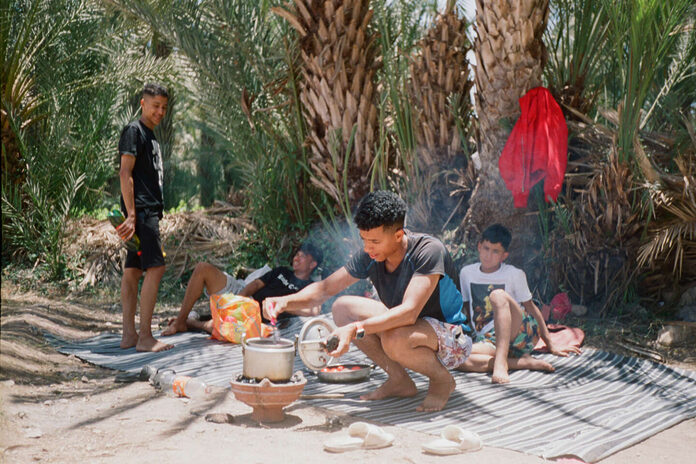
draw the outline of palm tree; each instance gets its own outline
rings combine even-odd
[[[467,53],[472,49],[467,33],[468,23],[456,6],[455,0],[449,0],[443,12],[437,15],[424,36],[417,44],[409,60],[409,79],[406,87],[413,112],[413,129],[417,145],[418,168],[413,175],[407,175],[407,194],[410,198],[409,227],[438,234],[459,212],[459,206],[466,200],[461,191],[453,192],[452,185],[464,181],[468,188],[471,176],[466,167],[469,150],[469,136],[475,126],[470,95],[473,82]]]
[[[505,224],[511,228],[516,239],[513,243],[523,240],[523,233],[532,232],[536,226],[529,228],[530,220],[513,208],[512,196],[503,183],[498,167],[498,160],[512,127],[520,113],[518,99],[531,89],[541,85],[545,51],[542,38],[546,26],[549,9],[549,0],[493,0],[487,1],[477,0],[474,47],[476,59],[475,77],[476,95],[475,101],[479,124],[479,154],[481,165],[478,181],[470,200],[470,206],[464,221],[466,225],[465,240],[472,243],[486,225],[496,222]]]
[[[457,126],[458,122],[468,121],[471,117],[469,95],[473,82],[469,77],[469,63],[466,55],[472,47],[466,34],[467,24],[466,20],[458,15],[455,6],[457,2],[450,0],[444,12],[436,17],[433,25],[417,45],[418,53],[411,58],[410,71],[409,91],[416,118],[416,138],[420,148],[419,157],[425,166],[450,164],[453,156],[462,155],[464,142]],[[453,108],[455,100],[458,104]]]
[[[299,95],[308,132],[308,142],[312,152],[310,164],[314,174],[312,182],[327,193],[339,204],[356,201],[365,193],[369,185],[369,172],[374,156],[374,149],[378,127],[375,74],[380,65],[378,37],[369,24],[373,14],[368,0],[296,0],[293,12],[277,7],[272,8],[273,12],[286,19],[300,34],[301,77]]]

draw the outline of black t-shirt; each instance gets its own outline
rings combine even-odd
[[[444,322],[462,325],[465,330],[469,330],[466,314],[462,310],[463,302],[456,271],[450,255],[440,240],[428,235],[406,232],[407,242],[407,251],[401,263],[392,273],[386,271],[385,262],[377,262],[362,250],[356,253],[345,266],[350,275],[358,279],[369,278],[376,289],[380,299],[389,309],[402,303],[406,289],[414,275],[428,275],[439,274],[440,278],[437,286],[419,314],[419,318],[428,316]]]
[[[312,281],[299,279],[295,276],[293,271],[286,267],[276,267],[259,278],[266,285],[251,296],[262,305],[264,298],[271,297],[283,296],[295,293],[313,282]],[[279,319],[290,316],[289,314],[281,313]]]
[[[136,157],[132,174],[133,178],[134,200],[136,210],[149,209],[161,213],[163,209],[163,196],[162,192],[163,178],[163,172],[161,150],[153,132],[139,120],[130,123],[123,129],[118,146],[120,166],[120,155],[131,155]],[[124,212],[127,211],[121,195],[121,206]]]

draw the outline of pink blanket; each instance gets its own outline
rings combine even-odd
[[[583,343],[585,336],[584,332],[581,328],[572,327],[556,324],[548,324],[550,338],[555,345],[560,346],[573,346],[580,347]],[[540,338],[535,347],[535,351],[548,352],[545,342]]]

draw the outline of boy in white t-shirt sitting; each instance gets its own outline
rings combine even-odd
[[[509,230],[500,224],[494,224],[484,231],[478,245],[480,262],[465,266],[460,273],[461,293],[466,305],[468,300],[470,317],[475,333],[473,337],[475,342],[471,356],[456,369],[473,372],[493,372],[492,383],[509,383],[508,369],[555,370],[549,363],[534,358],[530,355],[540,336],[544,340],[550,353],[560,356],[566,356],[570,353],[581,353],[578,347],[554,346],[540,310],[533,302],[524,271],[503,262],[507,258],[511,235]]]

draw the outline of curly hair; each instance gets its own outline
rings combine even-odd
[[[369,193],[361,199],[354,216],[354,220],[359,230],[370,230],[381,226],[390,227],[403,228],[407,209],[405,202],[399,196],[392,192],[384,191],[381,190]]]
[[[494,224],[485,229],[481,237],[480,242],[487,241],[493,244],[499,243],[502,245],[503,249],[507,251],[509,246],[511,242],[511,233],[507,228],[500,224]]]

